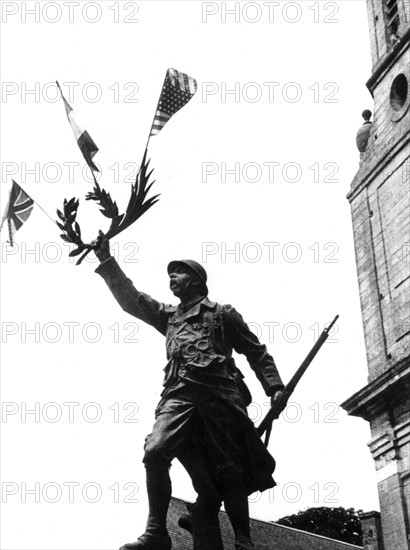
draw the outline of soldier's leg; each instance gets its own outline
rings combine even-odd
[[[246,410],[241,400],[235,395],[227,395],[225,399],[217,396],[208,400],[200,410],[201,420],[208,438],[208,459],[211,464],[213,475],[225,505],[225,509],[232,525],[235,535],[236,550],[254,549],[251,539],[250,532],[248,497],[248,489],[244,480],[244,456],[242,446],[243,437],[242,424],[238,415],[246,414]]]
[[[149,505],[148,516],[145,533],[134,543],[129,543],[122,546],[120,550],[171,550],[171,540],[168,534],[166,524],[167,515],[171,494],[171,482],[169,474],[169,469],[172,461],[185,441],[191,430],[190,426],[194,408],[188,398],[182,399],[176,395],[171,398],[162,401],[157,409],[157,417],[151,434],[147,436],[144,448],[145,452],[143,461],[146,469],[146,481]]]
[[[249,511],[247,489],[243,480],[243,476],[241,472],[234,472],[230,471],[221,475],[221,481],[223,485],[223,498],[226,511],[232,525],[235,535],[235,546],[236,550],[246,550],[254,548],[251,538],[250,532]]]
[[[221,535],[218,515],[222,501],[221,496],[212,479],[209,470],[209,466],[206,461],[205,454],[199,445],[195,444],[192,439],[188,448],[179,453],[177,457],[187,471],[191,478],[194,488],[198,495],[195,504],[189,507],[189,512],[183,517],[181,526],[190,531],[193,537],[193,550],[223,550],[223,544]]]

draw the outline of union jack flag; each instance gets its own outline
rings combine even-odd
[[[23,191],[21,187],[13,180],[13,184],[11,189],[9,201],[6,207],[1,226],[3,226],[4,221],[7,220],[7,222],[9,233],[9,241],[12,247],[14,244],[14,236],[17,230],[19,230],[30,215],[32,211],[34,203],[33,199]]]
[[[195,79],[184,73],[180,72],[175,69],[170,68],[167,72],[151,130],[150,137],[158,134],[173,115],[185,105],[186,105],[197,91],[197,83]]]

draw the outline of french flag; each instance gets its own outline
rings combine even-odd
[[[57,80],[56,83],[61,94],[64,104],[68,120],[73,132],[78,145],[83,155],[85,160],[92,171],[99,172],[99,170],[93,161],[94,156],[99,150],[89,133],[80,125],[76,117],[72,108],[65,98]]]

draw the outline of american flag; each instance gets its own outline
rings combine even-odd
[[[67,101],[64,96],[58,81],[55,81],[60,92],[65,108],[67,117],[78,145],[83,155],[85,160],[92,171],[100,172],[99,170],[93,161],[93,158],[98,151],[99,150],[89,133],[84,129],[78,121],[71,106]]]
[[[167,71],[157,109],[151,129],[150,137],[158,134],[172,116],[185,105],[186,105],[197,91],[197,83],[195,79],[183,73],[171,68]]]
[[[12,247],[14,243],[14,236],[17,230],[19,230],[23,224],[29,217],[33,208],[34,202],[32,198],[23,191],[21,187],[13,180],[9,201],[6,207],[1,226],[3,226],[4,221],[7,220],[9,232],[9,241]]]

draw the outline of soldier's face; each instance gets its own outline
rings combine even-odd
[[[170,288],[175,296],[181,299],[193,297],[198,293],[198,279],[196,275],[190,269],[181,266],[174,269],[170,274]]]

